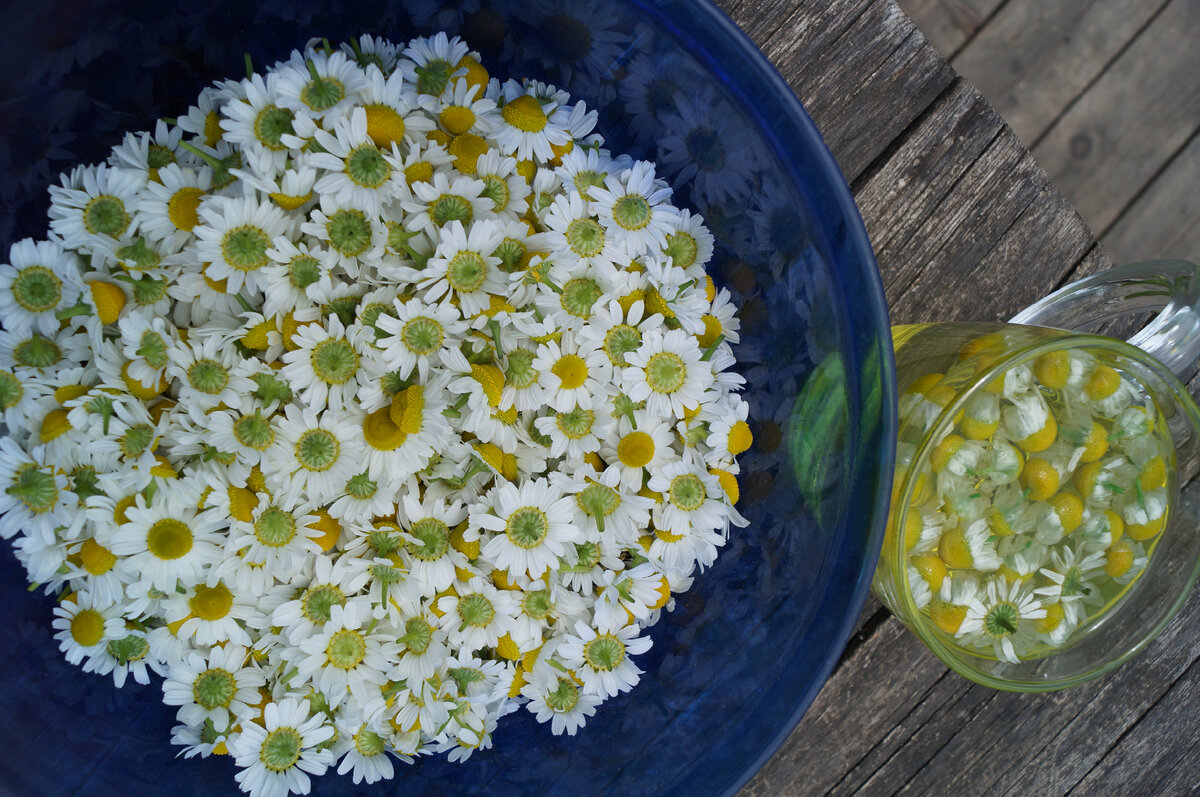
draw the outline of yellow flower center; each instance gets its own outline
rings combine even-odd
[[[552,372],[559,377],[562,389],[570,390],[582,387],[588,375],[588,367],[583,358],[573,354],[562,355],[552,367]]]
[[[732,425],[729,432],[727,440],[728,448],[731,454],[736,455],[742,453],[750,448],[753,442],[753,436],[749,427],[745,421],[739,420]]]
[[[424,406],[423,386],[415,384],[396,394],[389,409],[389,416],[392,423],[404,434],[415,434],[421,431]]]
[[[453,136],[458,136],[469,131],[475,122],[475,115],[470,108],[463,106],[449,106],[440,113],[439,120],[443,127]]]
[[[655,443],[650,435],[642,431],[633,431],[622,438],[618,445],[618,456],[622,464],[631,468],[640,468],[646,466],[653,458],[655,454]]]
[[[67,418],[68,412],[65,408],[59,407],[47,414],[43,420],[40,431],[40,438],[43,443],[49,442],[61,436],[72,428]]]
[[[507,123],[524,132],[538,132],[545,128],[548,122],[547,118],[539,102],[535,97],[528,95],[523,95],[507,103],[502,110],[502,116]]]
[[[232,608],[233,598],[231,591],[223,584],[219,583],[216,587],[209,588],[202,584],[197,586],[195,594],[188,602],[189,607],[194,615],[203,620],[212,622],[226,617]]]
[[[91,538],[85,540],[79,553],[80,562],[83,568],[91,575],[101,575],[110,571],[118,560],[114,554]]]
[[[383,149],[390,149],[392,142],[400,142],[403,138],[406,126],[402,116],[393,108],[378,104],[366,105],[365,111],[367,124],[367,134],[372,140],[375,145]]]
[[[167,206],[168,218],[177,229],[190,232],[199,222],[198,207],[205,192],[196,187],[185,186],[174,193],[168,201]]]
[[[390,451],[400,447],[407,438],[407,433],[403,432],[391,419],[391,406],[387,406],[369,414],[363,420],[363,431],[365,440],[372,448],[382,451]]]
[[[155,522],[150,528],[147,537],[147,547],[150,553],[161,560],[175,560],[185,555],[192,549],[193,537],[191,529],[182,521],[172,518],[165,518]]]
[[[497,407],[501,398],[504,381],[504,373],[500,368],[492,364],[477,364],[471,365],[472,376],[481,386],[490,406]]]
[[[79,611],[71,621],[70,629],[71,635],[75,642],[83,647],[91,647],[97,645],[103,639],[104,625],[104,618],[97,610],[88,608]]]

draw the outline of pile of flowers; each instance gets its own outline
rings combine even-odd
[[[1079,632],[1116,604],[1126,588],[1144,571],[1169,514],[1175,446],[1154,401],[1111,360],[1084,349],[1065,349],[1011,367],[975,394],[935,444],[918,472],[903,531],[912,600],[933,625],[971,652],[1012,663],[1048,654],[1074,640]],[[1008,352],[1009,342],[999,332],[968,342],[959,362],[945,373],[929,373],[917,379],[901,398],[901,417],[910,434],[925,436],[938,427],[944,409],[972,371]],[[905,446],[901,446],[900,478],[904,472]]]
[[[316,42],[260,74],[207,87],[184,116],[126,136],[105,164],[78,166],[51,189],[49,240],[19,242],[0,272],[0,409],[9,434],[0,441],[0,529],[35,582],[60,595],[53,626],[67,660],[122,683],[161,674],[164,702],[179,709],[173,739],[189,755],[230,754],[242,789],[256,795],[301,792],[330,765],[366,783],[393,776],[393,760],[440,752],[458,761],[489,745],[499,718],[523,706],[556,733],[574,734],[602,702],[636,685],[649,627],[715,558],[738,514],[738,455],[752,444],[732,351],[739,329],[730,296],[704,273],[714,242],[699,217],[671,204],[671,190],[648,163],[609,153],[594,132],[595,114],[550,84],[492,79],[465,43],[443,34],[398,45],[367,36],[337,48]]]

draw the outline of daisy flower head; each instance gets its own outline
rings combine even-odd
[[[244,289],[255,295],[261,294],[264,286],[261,269],[271,263],[268,252],[278,237],[292,234],[292,222],[275,204],[260,201],[253,197],[207,196],[200,204],[198,213],[202,223],[192,229],[197,239],[196,254],[207,266],[205,272],[209,280],[224,281],[226,291],[236,294]]]
[[[500,121],[494,132],[494,138],[501,152],[521,160],[536,159],[545,162],[556,158],[555,147],[564,147],[571,139],[566,124],[569,113],[555,100],[543,98],[520,83],[509,81],[501,90],[498,103],[500,107]]]
[[[383,362],[389,369],[397,371],[401,378],[408,378],[415,370],[420,381],[428,380],[431,366],[441,365],[441,352],[458,347],[468,326],[459,309],[447,303],[430,304],[414,297],[406,301],[396,300],[392,309],[380,315],[376,322],[377,328],[388,336],[375,344],[381,349]]]
[[[327,263],[339,266],[353,279],[359,276],[365,264],[377,262],[383,254],[387,240],[387,228],[379,214],[351,204],[339,202],[329,194],[322,194],[318,207],[311,209],[309,220],[301,224],[301,231],[322,241],[327,251]]]
[[[551,482],[560,486],[564,493],[574,499],[576,524],[590,540],[598,541],[604,539],[622,547],[632,546],[648,526],[649,514],[656,502],[651,498],[634,494],[634,490],[624,485],[622,468],[614,464],[597,473],[586,463],[579,471],[570,476],[562,470],[550,475]],[[637,490],[642,485],[639,478]]]
[[[621,418],[615,433],[603,440],[600,452],[601,458],[619,473],[624,490],[635,491],[640,490],[648,474],[659,472],[665,465],[680,459],[675,447],[676,437],[669,422],[645,410],[631,410],[630,414]]]
[[[581,621],[576,621],[573,633],[566,634],[555,650],[557,658],[582,681],[582,692],[604,698],[612,697],[630,690],[638,681],[643,671],[634,663],[631,657],[646,652],[652,645],[651,638],[639,636],[640,630],[636,625],[626,625],[613,632],[600,632]]]
[[[272,611],[271,619],[272,623],[283,627],[283,634],[290,644],[295,645],[319,631],[331,618],[331,611],[334,606],[344,606],[348,600],[353,600],[361,594],[369,578],[364,562],[352,556],[345,555],[334,558],[322,556],[316,558],[310,580],[306,585],[296,590],[294,597],[282,603]]]
[[[386,738],[365,722],[354,722],[344,719],[338,725],[337,743],[332,749],[333,756],[340,759],[337,768],[338,775],[350,773],[353,781],[356,785],[362,782],[369,784],[382,780],[390,780],[394,775],[394,769],[389,752]],[[357,717],[362,715],[361,711],[350,715]]]
[[[60,649],[69,663],[78,665],[85,659],[100,655],[107,643],[125,636],[125,624],[121,603],[106,604],[96,601],[87,590],[75,592],[72,597],[62,601],[55,607],[52,628],[56,629],[55,637],[59,642]]]
[[[248,518],[232,520],[226,550],[236,551],[247,560],[260,563],[264,571],[285,583],[296,573],[302,571],[310,556],[321,553],[321,545],[315,540],[323,534],[317,525],[319,518],[302,506],[294,509],[285,509],[261,495],[253,499],[255,503]]]
[[[232,644],[212,647],[206,654],[199,651],[191,651],[179,661],[171,665],[163,682],[163,701],[166,705],[178,706],[177,719],[185,724],[199,726],[209,723],[215,728],[230,728],[240,719],[257,712],[253,707],[261,701],[259,689],[267,683],[260,669],[254,665],[248,648]]]
[[[35,332],[44,335],[53,335],[62,324],[56,314],[76,304],[83,289],[77,259],[53,241],[35,241],[27,238],[13,244],[9,253],[9,263],[0,265],[0,314],[6,329],[17,334]]]
[[[1019,581],[1010,583],[1001,577],[987,580],[985,591],[968,604],[967,612],[956,635],[957,640],[961,645],[988,650],[1001,661],[1017,663],[1036,640],[1035,621],[1046,617],[1046,610],[1027,584]]]
[[[263,455],[275,441],[276,433],[272,411],[258,402],[252,402],[249,406],[238,409],[216,409],[208,414],[206,425],[211,438],[211,444],[216,450],[232,454],[248,466],[259,465]]]
[[[281,374],[308,408],[319,413],[327,407],[336,412],[343,410],[352,400],[357,391],[360,362],[367,346],[361,326],[353,325],[348,331],[336,314],[330,314],[324,324],[312,323],[301,326],[292,338],[293,350],[284,353]]]
[[[334,708],[351,694],[362,703],[369,699],[369,689],[376,689],[386,681],[386,673],[391,667],[388,661],[397,649],[396,642],[387,641],[387,634],[370,632],[371,619],[364,603],[354,601],[343,604],[330,607],[330,619],[322,626],[321,631],[300,642],[298,647],[305,656],[296,663],[301,676],[312,678],[314,684],[329,701]]]
[[[134,505],[125,510],[127,521],[112,532],[110,550],[121,558],[120,567],[136,578],[127,591],[132,597],[152,590],[171,595],[179,585],[194,585],[201,582],[208,568],[220,560],[222,536],[227,520],[218,509],[200,509],[201,491],[193,480],[171,479],[160,481],[151,501],[139,494]]]
[[[275,101],[282,107],[311,118],[336,117],[348,111],[366,82],[365,73],[342,52],[328,53],[309,49],[303,53],[294,51],[290,59],[276,71]]]
[[[288,158],[289,148],[282,139],[293,132],[294,110],[280,106],[277,72],[264,77],[256,73],[241,82],[239,97],[224,103],[221,109],[223,117],[220,123],[223,139],[251,153],[254,158],[269,158],[271,167],[282,167]]]
[[[219,336],[213,335],[184,342],[172,340],[167,356],[166,372],[178,388],[178,401],[194,411],[204,411],[222,405],[239,409],[257,387],[253,377],[254,365],[240,356],[235,348]]]
[[[364,108],[356,108],[349,116],[334,121],[331,133],[321,129],[315,130],[314,137],[323,150],[310,156],[309,164],[326,172],[317,180],[314,188],[318,193],[332,195],[339,203],[378,213],[382,207],[398,197],[399,186],[405,177],[399,162],[390,149],[381,149],[369,134],[367,112]]]
[[[138,194],[147,179],[138,170],[101,165],[81,166],[64,176],[60,186],[50,186],[50,226],[54,239],[66,249],[90,249],[102,254],[117,247],[121,241],[127,240],[137,231],[133,211],[136,206]]]
[[[447,408],[447,376],[438,376],[428,384],[413,383],[396,392],[387,405],[362,416],[355,430],[355,443],[364,456],[360,463],[366,465],[370,478],[390,482],[401,481],[425,468],[437,452],[442,450],[453,435],[449,422],[444,413]]]
[[[67,476],[45,462],[43,449],[39,447],[27,452],[10,436],[0,437],[0,537],[11,539],[20,531],[27,535],[36,535],[51,541],[56,527],[72,525],[72,515],[78,503],[76,495],[70,491]]]
[[[538,381],[543,390],[545,402],[555,410],[569,412],[577,407],[592,409],[597,396],[606,396],[612,372],[611,367],[603,351],[568,332],[563,332],[560,343],[550,339],[540,345],[531,366],[538,374]]]
[[[401,200],[401,206],[407,215],[403,226],[410,231],[422,231],[437,241],[442,228],[449,223],[456,221],[465,226],[479,218],[487,218],[495,204],[483,194],[487,187],[486,182],[467,175],[449,176],[444,168],[431,172],[428,178],[415,180],[410,175],[408,185],[412,196]],[[411,171],[415,174],[419,173],[418,165],[429,161],[422,159],[409,166],[406,159],[406,176]]]
[[[491,214],[503,221],[518,221],[528,208],[531,190],[529,185],[519,173],[516,159],[501,155],[497,150],[489,149],[478,157],[474,165],[474,176],[484,183],[483,196],[492,201]]]
[[[437,610],[441,613],[440,626],[448,631],[448,643],[452,649],[471,652],[486,647],[495,647],[502,636],[510,631],[518,609],[516,599],[508,590],[497,589],[490,581],[474,575],[470,580],[456,586],[452,594],[439,598],[436,603]]]
[[[602,695],[586,692],[567,674],[551,666],[547,660],[539,658],[533,669],[525,674],[525,683],[521,689],[521,695],[529,700],[526,707],[540,723],[550,722],[552,734],[559,735],[565,733],[572,736],[584,725],[587,719],[595,714],[596,708],[604,699]]]
[[[413,75],[417,91],[425,95],[440,96],[450,84],[450,79],[464,69],[460,65],[470,51],[469,46],[457,36],[450,37],[444,32],[439,32],[429,37],[417,37],[410,41],[401,53],[415,64]]]
[[[618,175],[606,178],[604,187],[594,187],[590,191],[593,212],[604,227],[622,240],[628,255],[635,256],[659,251],[667,247],[667,236],[674,231],[679,221],[679,211],[669,203],[672,190],[655,176],[653,163],[638,160],[630,169]]]
[[[582,265],[588,265],[611,273],[610,282],[615,276],[614,261],[624,255],[619,246],[620,238],[607,232],[591,212],[589,202],[577,193],[571,192],[556,197],[543,220],[548,228],[547,240],[551,248],[551,255]]]
[[[582,532],[574,523],[573,502],[547,480],[539,479],[517,486],[511,483],[501,484],[484,496],[482,501],[471,508],[470,527],[465,537],[479,536],[478,528],[490,533],[482,543],[482,553],[499,568],[506,570],[511,577],[525,574],[536,579],[555,566],[569,544],[582,540]]]
[[[335,729],[321,713],[311,714],[309,700],[285,699],[267,702],[261,721],[245,721],[239,733],[229,737],[227,748],[240,770],[234,778],[242,789],[255,797],[285,797],[290,793],[307,794],[311,787],[310,775],[322,775],[335,760],[332,752],[319,746],[335,735]]]
[[[467,228],[456,219],[443,227],[437,250],[426,266],[424,279],[419,283],[425,301],[431,303],[446,298],[457,303],[463,314],[471,317],[489,307],[490,296],[502,294],[507,282],[498,268],[501,259],[492,255],[504,237],[498,224],[486,220],[473,222]]]
[[[284,410],[284,416],[278,423],[275,442],[263,454],[263,472],[272,491],[291,503],[303,496],[318,504],[332,500],[339,496],[346,483],[361,467],[363,452],[355,431],[356,421],[350,413],[318,412],[289,403]]]
[[[172,348],[178,344],[176,329],[165,319],[140,310],[123,314],[117,323],[121,338],[122,352],[128,364],[124,369],[129,377],[148,390],[162,384]]]
[[[687,332],[677,329],[664,332],[648,331],[642,336],[642,345],[635,351],[624,354],[627,365],[621,372],[621,385],[626,395],[634,402],[646,402],[646,410],[655,415],[683,418],[687,409],[698,407],[706,384],[712,380],[712,366],[702,359],[702,355]]]
[[[566,457],[568,461],[579,461],[584,455],[599,452],[602,440],[607,440],[611,428],[614,424],[612,416],[601,407],[587,408],[576,405],[567,410],[559,410],[550,415],[538,418],[534,423],[537,430],[550,439],[550,456],[555,457]]]
[[[414,489],[406,489],[403,494],[399,507],[400,522],[403,529],[402,538],[411,558],[409,565],[410,572],[430,596],[451,587],[456,577],[456,570],[466,564],[466,557],[451,544],[453,531],[467,519],[467,510],[460,500],[449,501],[430,492],[419,500]]]

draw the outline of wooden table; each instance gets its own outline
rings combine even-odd
[[[893,323],[945,320],[1004,320],[1059,285],[1114,265],[1074,208],[1065,200],[1017,137],[974,87],[956,74],[892,0],[718,0],[719,4],[761,48],[795,90],[826,139],[854,193],[876,253]],[[1200,690],[1200,596],[1194,594],[1178,617],[1142,655],[1107,677],[1064,692],[1036,695],[1005,694],[972,684],[943,665],[871,596],[837,668],[801,722],[771,760],[746,786],[742,795],[885,794],[946,794],[1179,793],[1200,784],[1193,765],[1200,755],[1200,714],[1192,708]]]

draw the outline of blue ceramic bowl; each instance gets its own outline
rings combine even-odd
[[[29,0],[6,11],[4,110],[0,123],[0,253],[18,238],[45,236],[46,185],[75,162],[101,162],[126,129],[147,129],[155,118],[180,115],[207,82],[242,74],[246,51],[261,69],[316,36],[338,42],[368,32],[396,41],[440,29],[465,37],[496,77],[534,77],[558,84],[600,110],[600,129],[611,149],[654,160],[677,188],[676,203],[703,212],[718,242],[710,273],[740,304],[744,337],[737,348],[757,442],[742,458],[741,509],[752,523],[734,532],[718,561],[651,631],[654,647],[638,661],[646,673],[635,690],[607,703],[576,737],[556,737],[524,711],[503,720],[491,748],[458,765],[433,757],[399,769],[396,780],[362,789],[332,773],[314,780],[314,794],[713,794],[734,792],[764,763],[797,722],[833,668],[855,623],[878,554],[893,459],[894,375],[884,300],[870,246],[847,186],[817,130],[787,86],[752,43],[716,7],[693,0],[607,0],[588,5],[564,0],[369,2],[70,0],[46,4]],[[205,795],[237,793],[229,758],[177,759],[169,739],[175,710],[162,705],[160,686],[114,685],[64,663],[50,632],[52,598],[27,590],[23,572],[6,545],[0,545],[0,695],[7,719],[0,724],[0,791],[22,795]]]

